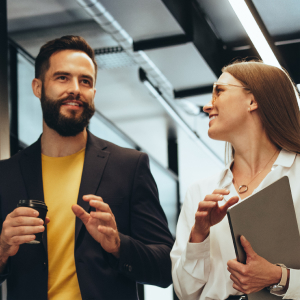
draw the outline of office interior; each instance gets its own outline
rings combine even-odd
[[[31,82],[34,77],[34,61],[42,44],[52,39],[66,35],[79,35],[86,39],[95,51],[98,67],[97,90],[95,100],[96,112],[89,125],[89,129],[93,134],[123,147],[132,148],[149,153],[150,167],[157,184],[161,203],[166,214],[171,232],[175,236],[177,218],[188,187],[195,181],[212,176],[224,167],[225,142],[210,139],[207,134],[209,118],[203,111],[203,106],[210,101],[213,84],[220,76],[222,67],[237,59],[249,59],[259,58],[270,64],[279,64],[287,70],[299,89],[300,79],[300,4],[298,0],[91,0],[7,0],[0,3],[0,32],[1,36],[0,59],[0,159],[5,159],[34,142],[42,133],[42,116],[39,99],[35,98],[31,89]],[[171,285],[168,289],[139,285],[139,299],[177,299]],[[5,286],[2,290],[2,299],[5,299]],[[248,13],[251,26],[246,24]],[[258,32],[250,32],[257,27]],[[247,8],[247,12],[238,10]],[[260,37],[258,43],[254,37]]]

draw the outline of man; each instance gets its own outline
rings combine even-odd
[[[157,189],[149,168],[147,155],[134,150],[122,148],[93,136],[86,128],[94,112],[95,84],[97,69],[93,51],[83,38],[75,36],[66,36],[49,42],[42,47],[36,61],[36,74],[32,84],[33,92],[41,101],[43,113],[43,133],[38,141],[8,160],[0,162],[0,190],[2,229],[0,239],[0,280],[7,279],[8,299],[52,300],[57,299],[115,299],[119,300],[137,299],[136,282],[145,283],[166,287],[171,283],[171,265],[169,255],[173,242],[164,214],[158,200]],[[44,200],[48,208],[45,231],[43,221],[39,219],[35,210],[27,207],[16,208],[20,199]],[[42,244],[27,244],[35,238],[35,234],[44,231]]]

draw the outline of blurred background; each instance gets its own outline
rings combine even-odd
[[[49,40],[66,35],[79,35],[86,39],[95,51],[98,65],[97,93],[95,98],[96,112],[88,128],[95,135],[124,147],[134,148],[149,154],[151,170],[157,183],[161,203],[167,216],[171,232],[175,236],[177,218],[188,186],[199,179],[211,176],[221,170],[224,165],[225,142],[210,140],[207,134],[209,118],[203,111],[203,106],[210,101],[213,84],[221,74],[222,67],[238,58],[260,58],[269,64],[280,65],[287,69],[296,84],[300,84],[300,4],[297,0],[100,0],[7,0],[0,3],[0,92],[0,159],[6,158],[35,141],[42,132],[42,117],[39,99],[35,98],[31,89],[31,82],[34,77],[34,61],[40,47]],[[171,287],[165,289],[139,285],[139,299],[177,299]]]

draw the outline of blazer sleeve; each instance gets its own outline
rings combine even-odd
[[[10,258],[9,258],[7,263],[4,269],[0,275],[0,285],[5,281],[8,276],[10,272],[10,266],[9,268],[10,262]],[[1,190],[0,193],[0,235],[2,232],[2,228],[4,220],[2,218],[2,209],[1,205],[2,207],[1,194]],[[1,181],[1,176],[0,179]]]
[[[159,202],[157,187],[149,167],[149,161],[148,157],[144,152],[139,157],[135,173],[132,191],[131,202],[131,214],[130,218],[131,226],[131,235],[125,235],[120,233],[120,259],[114,262],[110,254],[110,261],[122,274],[139,283],[155,285],[162,287],[168,287],[172,282],[170,252],[174,242],[171,233],[170,233],[165,215]]]

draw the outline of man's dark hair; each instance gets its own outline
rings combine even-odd
[[[81,51],[87,54],[92,60],[94,64],[95,68],[95,80],[97,76],[97,64],[95,60],[95,57],[93,49],[90,46],[82,37],[69,35],[68,36],[64,36],[60,38],[52,40],[48,42],[40,48],[40,51],[36,59],[35,64],[35,78],[38,78],[44,81],[45,72],[46,73],[50,66],[49,60],[52,54],[57,53],[55,52],[66,50],[70,50]]]

